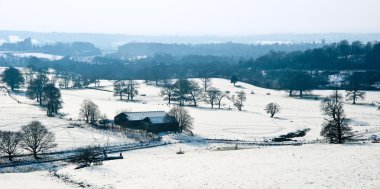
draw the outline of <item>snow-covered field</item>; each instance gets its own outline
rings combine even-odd
[[[75,170],[73,164],[56,171],[60,175],[65,176],[77,182],[89,184],[94,188],[113,188],[117,189],[128,188],[223,188],[229,189],[234,188],[340,188],[365,188],[374,189],[380,187],[380,161],[379,154],[380,144],[346,145],[332,145],[326,144],[295,146],[257,148],[225,151],[208,150],[203,146],[198,146],[179,144],[169,146],[133,151],[124,153],[124,159],[104,162],[103,166],[96,166]],[[40,172],[9,174],[0,174],[0,186],[11,186],[15,189],[21,189],[25,187],[17,183],[24,179],[30,189],[42,187],[37,183],[46,182],[47,186],[54,184],[54,189],[73,187],[77,186],[60,181],[55,177],[51,177],[47,171]],[[175,153],[180,147],[186,152],[182,156]],[[8,183],[16,183],[14,186]]]
[[[256,87],[252,85],[244,83],[238,83],[238,87],[234,87],[228,80],[222,79],[212,79],[212,86],[218,88],[223,91],[230,91],[231,95],[239,91],[244,90],[247,95],[247,101],[242,111],[238,111],[227,98],[223,102],[223,109],[211,109],[211,105],[201,102],[199,107],[187,107],[194,119],[194,133],[200,136],[207,138],[242,139],[251,140],[261,140],[265,137],[271,137],[306,128],[311,128],[311,130],[304,139],[308,140],[321,139],[319,134],[324,117],[321,113],[320,108],[320,100],[310,99],[301,99],[287,96],[287,92]],[[80,103],[85,99],[91,99],[97,104],[102,112],[106,114],[108,118],[113,118],[116,114],[122,110],[133,111],[150,111],[163,110],[168,111],[172,106],[168,105],[159,94],[161,89],[153,85],[147,85],[143,82],[139,81],[140,84],[139,93],[147,96],[138,96],[135,102],[127,102],[118,100],[118,97],[114,97],[112,92],[102,91],[90,89],[78,90],[62,90],[62,96],[65,103],[62,111],[68,114],[68,117],[75,119],[78,117]],[[351,124],[355,130],[362,130],[380,126],[380,114],[376,107],[369,104],[380,102],[380,92],[367,92],[366,100],[359,105],[351,105],[349,101],[345,107],[347,115],[351,119]],[[264,110],[265,105],[271,102],[277,102],[282,108],[281,113],[277,115],[272,120]],[[108,81],[101,81],[102,89],[113,91],[112,82]],[[332,91],[324,90],[317,90],[312,92],[321,98],[330,94]],[[249,94],[253,91],[256,94]],[[344,91],[339,92],[344,95]]]
[[[311,129],[303,139],[308,140],[321,139],[320,135],[321,125],[324,119],[320,109],[320,101],[313,97],[302,99],[287,96],[286,92],[262,88],[240,82],[236,88],[226,79],[212,79],[212,86],[224,91],[229,91],[231,95],[242,90],[246,92],[248,98],[242,111],[238,111],[228,99],[224,99],[222,109],[211,109],[210,105],[200,102],[198,107],[187,106],[194,119],[194,127],[193,131],[196,135],[206,138],[229,139],[260,140],[277,136],[298,130],[307,128]],[[112,119],[120,111],[167,111],[174,105],[168,105],[159,94],[161,88],[153,85],[148,85],[139,80],[139,96],[135,97],[135,102],[120,101],[118,97],[112,95],[112,81],[101,81],[101,90],[90,89],[72,90],[61,89],[63,104],[61,112],[65,114],[65,119],[47,118],[44,111],[36,106],[28,105],[36,103],[26,98],[22,92],[14,95],[22,104],[18,103],[10,98],[3,92],[0,97],[1,114],[4,119],[0,120],[0,129],[10,129],[15,130],[29,121],[38,119],[53,129],[66,134],[57,134],[57,138],[61,137],[62,146],[67,146],[73,141],[77,144],[84,144],[107,140],[117,142],[120,138],[106,137],[93,131],[76,132],[81,128],[68,129],[69,119],[78,120],[80,106],[83,100],[90,99],[99,106],[101,113]],[[347,115],[351,120],[351,126],[357,131],[380,127],[380,114],[376,107],[370,104],[378,104],[380,100],[380,92],[367,91],[366,100],[357,105],[352,105],[347,101],[345,108]],[[264,110],[265,105],[271,102],[277,102],[281,107],[281,112],[272,119]],[[330,94],[329,90],[316,90],[312,92],[320,99]],[[344,95],[344,90],[339,92]],[[62,144],[67,141],[67,145]]]
[[[224,151],[217,151],[214,144],[186,143],[133,151],[123,153],[125,159],[104,162],[104,165],[75,170],[73,164],[58,169],[57,173],[78,183],[85,183],[94,188],[286,188],[380,188],[380,144],[346,144],[342,145],[316,144],[297,146],[269,147],[251,147],[247,149]],[[319,134],[324,117],[320,110],[320,100],[313,98],[301,99],[287,96],[285,92],[256,87],[245,83],[238,83],[236,88],[226,79],[213,79],[211,85],[231,94],[243,90],[247,93],[247,101],[242,111],[238,111],[226,98],[221,109],[211,109],[210,105],[201,102],[198,107],[186,107],[194,118],[194,134],[200,137],[209,138],[260,140],[305,128],[312,129],[303,139],[307,140],[322,139]],[[169,106],[159,94],[160,88],[153,85],[147,85],[140,80],[139,95],[134,102],[121,101],[112,94],[112,81],[101,81],[103,91],[93,89],[71,90],[61,90],[63,103],[62,112],[66,114],[65,119],[46,117],[44,112],[21,94],[15,95],[22,104],[12,99],[4,92],[0,92],[0,130],[16,130],[29,121],[39,119],[55,133],[60,146],[70,146],[104,142],[109,140],[120,141],[120,137],[114,137],[84,128],[67,128],[70,118],[77,120],[80,106],[84,99],[92,99],[99,107],[101,112],[111,119],[120,111],[148,111],[169,110],[173,105]],[[366,100],[357,105],[346,104],[345,109],[354,131],[380,127],[380,113],[374,105],[380,101],[380,92],[367,92]],[[29,188],[41,188],[40,183],[46,183],[45,188],[78,188],[78,184],[70,184],[52,176],[47,170],[27,173],[0,174],[0,188],[25,188],[25,185],[18,184],[22,177]],[[282,108],[281,112],[272,119],[263,109],[268,102],[277,102]],[[329,95],[331,91],[316,90],[312,92],[320,98]],[[185,151],[185,155],[176,155],[180,147]],[[252,90],[256,94],[250,94]]]
[[[53,60],[59,60],[63,58],[63,56],[57,55],[48,54],[44,53],[35,52],[31,52],[25,53],[27,52],[22,52],[4,51],[0,51],[0,58],[1,56],[5,57],[9,56],[14,57],[23,57],[21,58],[30,57],[35,57],[44,59]]]
[[[37,106],[32,105],[28,104],[20,103],[10,97],[5,91],[0,89],[0,113],[1,117],[0,122],[0,130],[10,130],[15,131],[19,130],[22,126],[27,124],[32,121],[38,120],[44,125],[51,131],[55,133],[56,141],[58,145],[58,149],[75,147],[82,146],[103,144],[110,143],[118,143],[130,141],[128,139],[107,134],[101,132],[90,128],[81,128],[77,127],[73,128],[69,128],[70,121],[64,119],[60,119],[55,117],[47,117],[46,112]],[[26,102],[31,103],[32,101],[28,100],[24,97],[15,95],[20,102]]]

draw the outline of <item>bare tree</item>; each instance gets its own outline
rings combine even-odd
[[[201,78],[202,84],[202,86],[204,90],[204,92],[208,92],[206,91],[210,88],[211,84],[211,79],[207,77],[203,77],[205,78]]]
[[[79,114],[80,117],[86,119],[86,123],[88,123],[95,124],[100,115],[100,112],[98,107],[95,103],[90,100],[87,99],[82,102]]]
[[[174,95],[175,95],[176,89],[174,85],[169,84],[165,84],[163,88],[160,92],[160,95],[163,96],[164,96],[164,98],[168,100],[168,104],[171,104],[171,101]]]
[[[266,112],[271,115],[271,118],[273,118],[275,114],[280,112],[280,106],[276,103],[272,102],[272,103],[267,104],[265,108]]]
[[[229,98],[228,93],[226,92],[221,92],[219,96],[217,97],[217,101],[218,109],[222,108],[221,107],[221,103],[224,98]]]
[[[197,83],[198,82],[186,79],[180,79],[174,84],[175,90],[174,95],[174,99],[180,102],[180,106],[183,106],[185,101],[192,101],[195,107],[196,105],[197,107],[197,101],[201,99],[202,97],[202,91],[200,87]]]
[[[190,79],[188,87],[188,92],[190,95],[193,102],[194,106],[197,106],[197,101],[201,98],[202,92],[201,88],[199,86],[196,81],[191,81]]]
[[[365,94],[367,94],[363,91],[361,91],[356,89],[352,89],[347,91],[346,92],[346,100],[348,101],[352,101],[352,104],[356,104],[357,100],[364,100],[365,98]]]
[[[76,168],[81,168],[89,166],[94,162],[102,159],[104,154],[102,148],[97,146],[92,146],[94,147],[88,147],[80,148],[78,151],[78,153],[75,158],[71,161],[79,165],[80,166]]]
[[[348,79],[347,89],[346,94],[346,100],[348,101],[352,101],[353,104],[356,104],[357,100],[364,100],[366,92],[359,90],[364,87],[362,86],[364,82],[362,76],[358,74],[352,74]]]
[[[235,107],[240,111],[241,111],[243,106],[244,106],[244,102],[246,101],[246,93],[244,91],[240,91],[236,96],[234,94],[232,97],[232,101]]]
[[[37,158],[37,153],[56,147],[58,145],[55,143],[55,137],[54,133],[48,131],[47,128],[38,121],[33,121],[27,125],[23,126],[21,130],[21,140],[20,145],[25,149],[31,152],[32,152],[34,157]]]
[[[219,89],[212,87],[207,90],[205,98],[206,102],[210,104],[213,109],[215,103],[216,104],[217,104],[221,95],[222,95],[222,93]]]
[[[126,84],[125,92],[127,95],[127,100],[129,100],[133,101],[133,99],[137,94],[138,96],[138,91],[137,89],[139,85],[139,83],[133,80],[128,80]]]
[[[0,131],[0,151],[8,155],[8,158],[11,162],[13,157],[16,152],[17,148],[21,138],[20,135],[21,134],[17,132],[7,131]]]
[[[326,137],[330,139],[330,142],[335,143],[343,143],[345,133],[351,130],[351,129],[348,125],[348,120],[344,112],[343,105],[343,97],[337,92],[339,91],[335,91],[334,93],[324,99],[321,104],[321,108],[324,115],[328,116],[328,118],[326,118],[322,128],[321,135]]]
[[[126,83],[124,81],[118,80],[114,82],[114,96],[119,96],[120,98],[121,101],[123,98],[124,93],[125,95],[126,89]]]
[[[192,134],[191,130],[192,130],[193,119],[190,115],[189,113],[185,108],[181,107],[174,107],[172,108],[171,108],[168,114],[174,117],[178,123],[179,125],[179,132],[187,131],[191,133]]]

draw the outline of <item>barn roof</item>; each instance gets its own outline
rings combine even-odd
[[[137,120],[142,120],[146,118],[153,118],[156,122],[159,119],[163,119],[168,114],[164,111],[146,111],[144,112],[123,112],[122,114],[126,115],[128,119],[132,121]],[[152,119],[151,121],[153,122]]]
[[[174,120],[170,118],[172,117],[164,116],[158,116],[156,117],[146,117],[147,120],[148,118],[150,122],[154,124],[168,123],[172,123],[173,121]]]

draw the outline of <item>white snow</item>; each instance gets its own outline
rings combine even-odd
[[[57,55],[48,54],[44,53],[38,53],[36,52],[32,53],[16,52],[11,54],[14,56],[21,57],[34,57],[46,59],[53,60],[59,60],[63,58],[63,56]]]
[[[125,152],[123,160],[106,161],[102,166],[96,166],[75,170],[73,165],[58,170],[58,174],[67,175],[72,179],[78,182],[88,183],[98,188],[112,188],[116,189],[129,188],[211,188],[287,188],[291,189],[300,188],[378,188],[380,184],[380,160],[379,156],[380,144],[348,145],[332,145],[326,144],[295,146],[254,148],[248,149],[224,151],[208,150],[210,147],[179,144],[169,146]],[[48,185],[57,181],[46,179],[47,172],[35,172],[22,174],[0,174],[0,185],[11,186],[10,183],[20,182],[20,178],[26,179],[25,183],[29,183],[28,188],[39,186],[39,182],[46,180]],[[53,187],[58,189],[70,186],[62,182]],[[186,152],[182,156],[175,153],[180,148]],[[24,187],[15,184],[15,189]]]
[[[76,127],[72,128],[68,128],[70,122],[64,119],[60,119],[56,117],[47,117],[46,112],[37,106],[24,103],[30,103],[34,101],[32,101],[20,96],[15,96],[19,99],[13,100],[5,91],[0,89],[0,113],[1,117],[0,122],[0,130],[10,130],[15,131],[19,130],[22,126],[27,124],[32,121],[40,121],[44,125],[51,131],[55,133],[56,141],[58,145],[58,149],[76,147],[80,146],[95,145],[110,143],[118,143],[127,142],[131,141],[125,138],[111,135],[92,129],[88,128],[82,128]],[[17,100],[23,103],[18,103],[16,100]]]
[[[216,146],[226,147],[224,145],[184,143],[154,148],[124,152],[124,160],[104,161],[104,165],[74,170],[74,165],[70,165],[58,170],[58,174],[67,175],[73,180],[90,184],[96,188],[256,188],[380,188],[380,144],[346,144],[342,145],[316,144],[297,146],[269,147],[250,147],[246,149],[225,151],[217,150]],[[239,82],[235,88],[227,79],[212,79],[212,85],[224,91],[230,91],[231,95],[242,90],[247,93],[247,101],[241,112],[234,108],[229,100],[224,100],[222,109],[211,109],[210,105],[200,102],[198,107],[186,107],[194,118],[194,134],[199,137],[233,139],[260,140],[305,128],[312,129],[302,140],[313,140],[322,138],[319,134],[324,117],[320,110],[320,100],[313,98],[301,99],[287,96],[286,92],[262,88]],[[140,80],[139,95],[134,102],[121,101],[112,94],[112,81],[101,81],[102,91],[93,89],[69,90],[61,90],[64,103],[61,111],[66,114],[65,118],[77,119],[81,102],[85,99],[92,99],[102,112],[112,119],[121,110],[133,111],[168,111],[173,105],[168,105],[159,94],[160,88],[153,85],[147,85]],[[21,104],[13,100],[3,92],[0,96],[0,130],[17,129],[22,125],[32,120],[39,119],[56,133],[58,143],[62,146],[72,146],[106,141],[111,137],[90,129],[82,128],[67,129],[68,120],[56,118],[47,118],[44,111],[35,106],[22,103],[35,103],[20,95],[16,95]],[[354,131],[380,127],[380,112],[374,104],[379,104],[380,92],[367,91],[366,100],[357,105],[345,104],[345,109]],[[20,178],[24,178],[29,188],[38,188],[41,182],[47,183],[45,188],[73,188],[78,187],[49,176],[47,170],[28,173],[0,174],[0,187],[25,188],[18,184]],[[265,113],[264,108],[268,102],[277,102],[282,108],[281,112],[272,119]],[[329,90],[317,90],[313,92],[319,99],[330,94]],[[180,148],[186,152],[182,155],[175,154]],[[115,136],[114,141],[121,140]],[[256,94],[250,94],[252,90]]]
[[[63,183],[59,180],[53,178],[49,176],[49,174],[45,171],[37,171],[39,172],[27,173],[14,173],[0,174],[0,187],[3,189],[26,189],[24,188],[33,189],[69,189],[74,188],[74,185],[71,185]]]
[[[321,125],[324,119],[320,109],[320,101],[313,98],[303,99],[287,96],[286,92],[257,87],[246,83],[238,83],[238,87],[234,87],[228,80],[222,79],[212,79],[212,86],[216,87],[224,91],[230,91],[230,96],[243,89],[247,95],[247,101],[241,112],[237,110],[227,98],[223,102],[223,109],[211,109],[210,105],[200,102],[200,106],[195,108],[190,106],[186,107],[194,118],[194,133],[200,136],[208,138],[242,139],[251,140],[261,140],[265,138],[276,136],[301,129],[310,128],[311,130],[303,139],[310,140],[321,139],[320,133]],[[62,90],[62,96],[65,103],[62,111],[68,114],[69,118],[77,118],[79,111],[79,104],[85,99],[91,99],[99,106],[100,110],[108,116],[108,118],[112,118],[122,110],[133,111],[168,111],[173,105],[169,106],[159,94],[161,89],[153,85],[147,85],[143,81],[139,81],[140,84],[139,93],[147,96],[136,96],[136,102],[129,102],[121,101],[110,92],[90,89],[76,90]],[[376,107],[369,105],[380,100],[380,96],[379,92],[367,91],[367,97],[363,104],[355,105],[351,105],[349,101],[345,106],[347,116],[351,119],[354,130],[360,130],[380,127],[380,114]],[[281,112],[272,119],[264,110],[265,105],[271,102],[277,102],[281,107]],[[316,90],[312,93],[319,96],[319,99],[330,94],[330,90]],[[112,91],[112,81],[101,81],[102,89]],[[256,94],[250,94],[252,90]],[[340,91],[341,95],[346,92]]]

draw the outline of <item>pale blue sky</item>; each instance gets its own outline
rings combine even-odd
[[[133,0],[6,0],[0,0],[0,30],[22,30],[52,32],[79,32],[157,35],[242,35],[284,33],[329,33],[334,32],[357,33],[380,33],[380,0]]]

